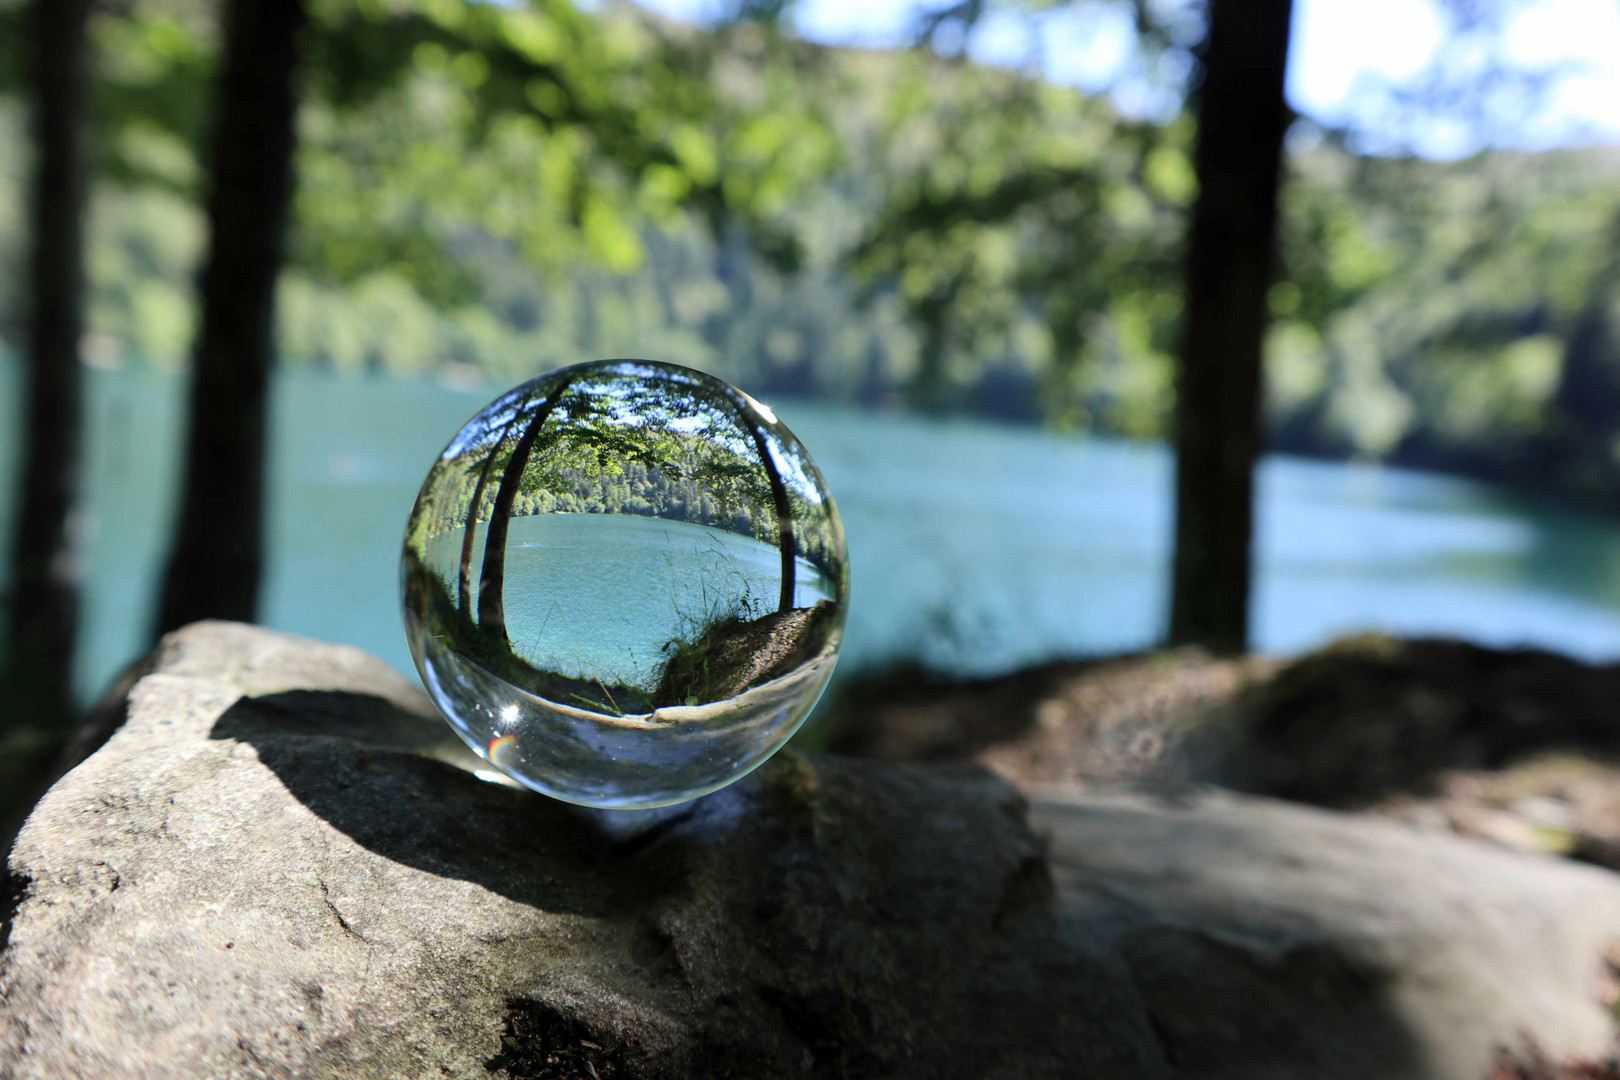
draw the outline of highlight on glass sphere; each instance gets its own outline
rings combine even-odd
[[[759,765],[786,742],[812,708],[831,675],[842,637],[847,591],[846,553],[840,520],[824,481],[803,445],[767,408],[719,379],[675,365],[637,359],[578,364],[534,379],[498,397],[463,426],[431,467],[408,521],[402,562],[402,602],[409,645],[425,686],[450,725],[493,766],[530,788],[570,802],[605,808],[645,808],[685,801],[722,787]]]

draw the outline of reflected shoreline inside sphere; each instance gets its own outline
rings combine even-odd
[[[599,808],[646,808],[684,801],[724,786],[758,765],[791,737],[825,687],[838,653],[846,606],[847,574],[842,530],[824,482],[801,444],[767,410],[724,383],[688,369],[642,361],[606,361],[555,371],[499,397],[456,435],[429,473],[412,514],[402,560],[402,591],[408,642],[429,693],[461,738],[500,771],[543,794]]]

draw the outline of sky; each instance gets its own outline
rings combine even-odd
[[[1465,71],[1482,58],[1479,48],[1443,49],[1454,30],[1446,9],[1430,0],[1296,0],[1288,82],[1289,101],[1297,111],[1322,123],[1359,132],[1369,149],[1411,149],[1437,157],[1459,156],[1486,144],[1534,149],[1599,142],[1620,144],[1620,0],[1506,0],[1500,57],[1510,69],[1561,69],[1546,98],[1531,112],[1504,108],[1469,126],[1445,116],[1421,116],[1389,108],[1377,91],[1378,83],[1410,80],[1441,56]],[[1053,80],[1111,94],[1122,111],[1134,116],[1163,115],[1176,109],[1175,70],[1158,82],[1140,77],[1128,9],[1120,0],[1092,0],[1037,15],[991,14],[969,42],[969,54],[982,61],[1037,69]],[[792,17],[800,34],[825,43],[888,46],[909,41],[916,0],[799,0]],[[724,0],[641,0],[649,6],[687,20],[710,18]]]

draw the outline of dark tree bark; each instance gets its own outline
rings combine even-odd
[[[503,428],[500,435],[490,448],[489,455],[481,468],[470,503],[460,555],[458,579],[458,604],[461,614],[470,619],[472,615],[471,586],[473,553],[475,545],[476,516],[489,480],[493,472],[496,457],[520,417],[520,412],[515,414]]]
[[[459,562],[458,585],[458,609],[463,616],[470,619],[472,614],[471,597],[471,584],[473,555],[476,539],[476,515],[493,468],[495,458],[499,447],[497,442],[482,468],[474,490],[465,527]]]
[[[210,248],[202,282],[202,320],[194,352],[185,476],[177,531],[164,581],[157,624],[160,633],[205,617],[250,621],[255,617],[263,559],[268,384],[273,358],[273,311],[291,191],[296,112],[297,38],[305,17],[303,0],[230,0],[225,11],[225,41],[212,152],[209,200]]]
[[[1563,471],[1566,484],[1598,493],[1602,489],[1605,459],[1613,442],[1615,420],[1620,414],[1620,380],[1615,371],[1609,342],[1612,334],[1609,313],[1620,287],[1620,212],[1615,213],[1607,228],[1607,256],[1587,285],[1587,299],[1567,335],[1559,383],[1553,395],[1550,420],[1536,438],[1541,452],[1532,459],[1542,477]]]
[[[1291,15],[1290,0],[1212,0],[1198,108],[1199,120],[1196,165],[1200,188],[1194,207],[1185,270],[1185,311],[1177,415],[1176,531],[1170,635],[1174,643],[1199,643],[1223,653],[1245,648],[1251,571],[1253,470],[1260,443],[1261,350],[1266,321],[1266,299],[1272,273],[1282,142],[1289,116],[1283,93]]]
[[[34,171],[23,455],[19,508],[13,544],[7,660],[12,709],[2,722],[8,726],[35,725],[65,733],[73,711],[71,676],[77,621],[77,560],[70,520],[79,488],[81,375],[78,359],[83,285],[81,221],[85,182],[82,124],[87,78],[85,30],[90,0],[33,0],[28,37],[37,157]]]
[[[572,382],[571,376],[559,382],[532,414],[502,473],[486,535],[484,555],[480,575],[478,606],[478,626],[492,638],[509,642],[504,617],[504,560],[511,510],[534,446],[547,419]]]
[[[909,403],[924,412],[937,414],[947,411],[951,396],[946,365],[952,314],[962,283],[958,277],[912,305],[912,316],[921,326],[918,369],[908,389]]]
[[[793,608],[796,589],[796,546],[791,507],[785,485],[771,455],[763,432],[753,423],[745,402],[736,401],[740,423],[748,432],[760,456],[769,484],[777,517],[780,564],[780,582],[778,611],[787,611]]]

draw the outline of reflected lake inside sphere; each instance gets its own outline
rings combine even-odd
[[[428,691],[453,728],[497,769],[529,787],[569,802],[608,808],[653,807],[692,799],[740,778],[783,745],[806,717],[833,672],[845,618],[847,575],[844,541],[836,508],[804,446],[766,408],[718,379],[674,365],[626,359],[582,364],[534,379],[495,399],[459,432],[431,468],[409,519],[402,561],[402,598],[409,646]]]

